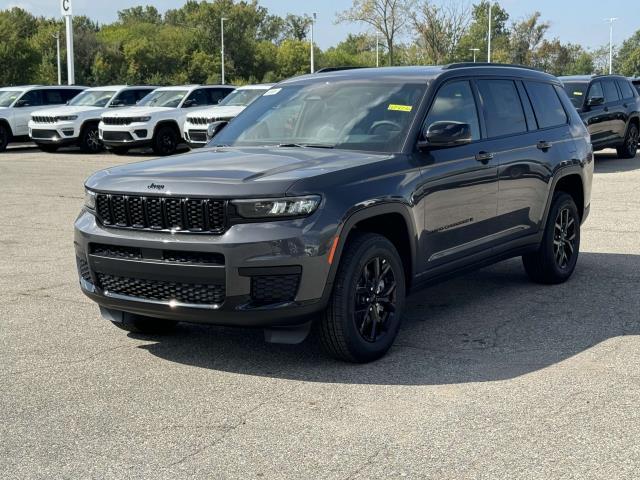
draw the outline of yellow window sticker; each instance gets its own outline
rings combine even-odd
[[[411,112],[412,110],[412,106],[408,105],[391,104],[388,106],[388,110],[393,111]]]
[[[579,91],[575,91],[574,90],[573,95],[578,96],[582,96],[583,94],[583,93]]]

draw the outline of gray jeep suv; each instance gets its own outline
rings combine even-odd
[[[294,343],[302,341],[313,327],[327,351],[337,358],[361,363],[384,356],[398,333],[407,292],[457,272],[521,255],[527,273],[536,282],[559,283],[570,278],[579,256],[580,226],[589,212],[594,157],[585,126],[556,78],[533,70],[488,64],[455,64],[442,67],[414,67],[344,70],[303,76],[278,83],[217,134],[205,150],[101,170],[86,180],[86,204],[75,224],[75,248],[82,291],[100,305],[102,315],[125,330],[147,332],[168,330],[179,321],[264,328],[267,341]]]

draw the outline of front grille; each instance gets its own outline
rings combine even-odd
[[[34,123],[40,123],[47,124],[56,123],[57,120],[56,117],[50,116],[42,116],[38,115],[36,116],[32,116],[31,118]]]
[[[82,279],[92,284],[92,281],[89,266],[86,260],[77,256],[76,258],[78,273]]]
[[[53,139],[58,138],[58,134],[56,130],[55,130],[32,129],[31,133],[31,137],[37,139]]]
[[[142,257],[141,251],[139,248],[122,246],[98,244],[91,244],[91,253],[102,256],[107,257],[130,259],[141,259]]]
[[[229,121],[234,117],[188,117],[187,122],[194,125],[207,125],[214,122],[219,121]]]
[[[134,139],[129,132],[125,132],[109,131],[103,130],[103,140],[110,141],[131,141]]]
[[[210,305],[223,303],[225,298],[225,289],[224,285],[206,284],[196,284],[123,277],[107,274],[97,273],[100,285],[106,294],[112,293],[137,298],[160,301],[176,301],[181,303]]]
[[[104,117],[103,116],[102,121],[104,125],[129,125],[133,122],[133,118],[129,117]]]
[[[264,305],[289,301],[293,301],[297,293],[300,278],[300,274],[287,274],[285,275],[267,275],[253,276],[251,279],[251,295],[252,303],[256,305]]]
[[[203,130],[189,130],[188,133],[190,140],[196,142],[206,142],[207,140],[207,132]]]
[[[222,234],[226,227],[226,204],[224,200],[206,199],[197,199],[174,197],[150,197],[100,194],[96,195],[96,207],[98,218],[104,225],[122,228],[181,231],[185,232]]]

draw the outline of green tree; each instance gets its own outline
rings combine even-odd
[[[621,47],[617,53],[616,60],[614,63],[615,71],[623,75],[630,76],[640,77],[640,30],[637,30],[632,36],[623,42]]]
[[[541,12],[535,12],[528,17],[518,22],[512,24],[510,35],[510,62],[516,64],[531,65],[535,54],[550,26],[549,22],[540,22]]]
[[[461,61],[470,61],[474,58],[471,49],[478,48],[477,61],[486,61],[487,57],[489,17],[488,17],[490,1],[483,0],[479,3],[474,5],[472,9],[472,20],[466,33],[461,37],[456,54],[456,60]],[[510,19],[508,13],[497,3],[492,3],[492,17],[491,28],[492,56],[491,60],[494,62],[502,62],[507,63],[510,59],[509,48],[509,31],[507,27],[507,21]]]

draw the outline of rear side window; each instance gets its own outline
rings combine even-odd
[[[210,104],[216,104],[234,90],[230,89],[224,89],[210,88],[212,89],[207,89],[209,97]]]
[[[617,80],[617,83],[620,90],[622,94],[622,98],[625,99],[633,98],[634,94],[631,86],[629,82],[624,80]]]
[[[519,96],[514,82],[510,80],[479,80],[477,83],[483,106],[488,137],[494,137],[525,132],[527,131],[527,126],[525,116]]]
[[[473,141],[480,139],[480,132],[478,116],[476,105],[469,81],[454,81],[444,85],[438,92],[431,108],[425,120],[425,127],[439,121],[452,121],[470,124]]]
[[[547,128],[567,124],[567,115],[554,88],[551,84],[536,82],[524,82],[528,94],[531,101],[535,116],[538,124],[538,128]]]
[[[617,89],[613,80],[606,80],[602,82],[604,91],[605,102],[609,103],[610,102],[614,102],[620,100],[619,95]]]
[[[604,98],[604,95],[601,82],[599,81],[592,83],[592,84],[589,89],[587,97],[588,99],[595,98],[599,97]]]

